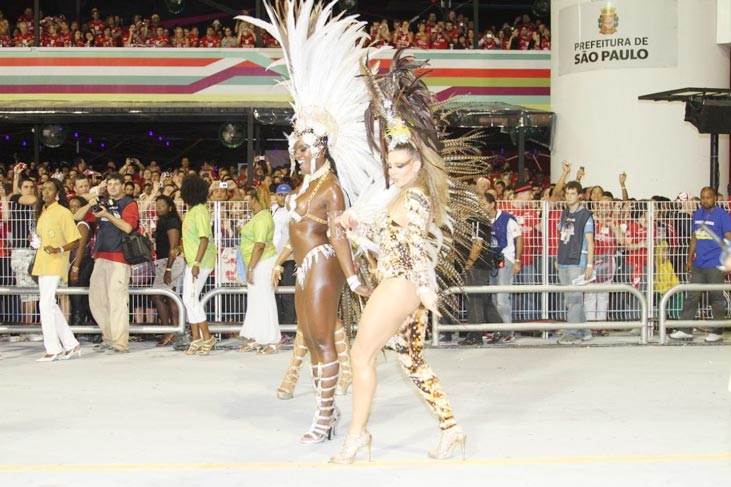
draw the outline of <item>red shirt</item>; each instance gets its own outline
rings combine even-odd
[[[42,47],[64,47],[65,45],[64,39],[56,34],[52,35],[49,35],[42,39],[41,43]]]
[[[251,34],[247,35],[242,35],[240,39],[239,46],[239,47],[246,48],[254,48],[255,46],[255,36]]]
[[[32,33],[28,33],[24,34],[18,33],[14,38],[14,47],[31,47],[34,42],[34,36]]]
[[[443,34],[436,34],[433,40],[432,44],[432,48],[435,49],[449,49],[449,41],[447,37]]]
[[[548,237],[548,254],[551,256],[556,256],[557,254],[558,243],[560,236],[558,228],[560,221],[562,210],[557,208],[549,210]]]
[[[627,224],[627,228],[625,234],[625,238],[628,244],[646,243],[648,236],[648,230],[646,226],[640,225],[636,220],[630,220]],[[628,264],[631,265],[640,267],[646,265],[647,261],[647,248],[645,247],[638,249],[629,249],[626,254]]]
[[[101,35],[105,27],[105,22],[100,19],[98,20],[90,20],[87,24],[87,25],[92,32],[96,35]]]
[[[491,36],[492,37],[485,37],[483,41],[482,49],[493,49],[495,48],[497,44],[495,38]]]
[[[594,251],[594,255],[607,255],[611,256],[615,254],[616,250],[616,238],[613,229],[609,226],[609,222],[594,218],[595,229],[594,240],[595,244]]]
[[[110,37],[104,37],[99,40],[95,41],[97,46],[108,47],[116,47],[116,42],[114,38]]]
[[[424,49],[431,49],[432,44],[428,36],[420,36],[417,34],[415,38],[415,44],[417,48]]]
[[[263,36],[262,37],[264,45],[269,48],[277,48],[281,47],[279,43],[275,38],[270,35],[266,33],[261,35]]]
[[[155,36],[151,38],[149,44],[150,44],[155,47],[168,47],[169,45],[169,41],[168,37],[164,36]]]
[[[221,40],[216,37],[211,37],[205,36],[199,40],[199,47],[204,48],[213,48],[220,47],[220,41]]]
[[[411,47],[411,41],[409,37],[408,33],[402,33],[398,32],[394,37],[394,41],[395,47],[399,49]]]

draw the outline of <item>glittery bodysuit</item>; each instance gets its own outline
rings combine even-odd
[[[377,272],[379,281],[390,278],[404,278],[416,285],[417,289],[436,288],[433,259],[430,255],[429,248],[428,231],[431,223],[430,201],[423,192],[415,189],[408,189],[404,201],[408,215],[408,223],[406,227],[401,226],[392,220],[385,209],[380,211],[368,233],[381,249],[378,257]],[[438,417],[441,429],[448,429],[456,424],[449,401],[439,380],[423,357],[423,348],[428,317],[428,311],[421,305],[405,320],[395,336],[394,348],[398,355],[401,366],[412,381],[416,385],[432,411]]]

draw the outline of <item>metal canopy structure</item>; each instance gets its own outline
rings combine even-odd
[[[0,121],[9,124],[35,124],[38,132],[41,125],[50,124],[143,122],[177,122],[181,120],[197,122],[240,122],[247,127],[247,160],[252,160],[255,149],[254,143],[259,137],[262,126],[289,126],[293,115],[292,108],[288,104],[259,102],[255,107],[248,103],[223,102],[217,103],[186,103],[182,102],[136,103],[95,102],[86,104],[55,101],[0,102]],[[518,172],[521,182],[525,163],[525,150],[526,140],[551,150],[555,113],[502,103],[462,103],[458,100],[444,107],[446,128],[475,129],[498,129],[502,133],[509,135],[513,144],[518,147]]]
[[[710,133],[710,187],[718,191],[719,185],[718,140],[719,133],[731,133],[731,89],[720,88],[682,88],[639,96],[638,100],[680,102],[686,102],[685,120],[691,123],[698,129],[699,133]]]

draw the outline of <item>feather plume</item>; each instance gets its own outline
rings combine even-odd
[[[269,2],[263,2],[271,23],[243,15],[235,17],[265,30],[282,45],[283,57],[273,65],[286,65],[289,77],[281,83],[290,93],[295,114],[295,125],[325,127],[329,151],[337,166],[340,183],[350,203],[356,201],[360,195],[372,189],[386,187],[379,154],[372,150],[363,129],[365,112],[370,102],[366,81],[360,74],[360,60],[365,57],[368,36],[365,30],[366,23],[355,16],[332,15],[337,0],[325,4],[314,0],[278,0],[273,7]]]

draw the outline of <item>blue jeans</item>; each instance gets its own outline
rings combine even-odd
[[[570,292],[565,294],[565,302],[567,310],[567,323],[586,323],[586,318],[584,310],[583,297],[583,292]],[[561,285],[571,285],[573,280],[584,274],[585,268],[578,266],[559,266],[558,273]],[[565,335],[573,335],[582,337],[590,333],[589,329],[565,330]]]
[[[494,300],[497,310],[503,321],[503,323],[512,323],[512,293],[497,293]],[[505,259],[503,268],[497,270],[497,275],[491,275],[490,280],[491,285],[513,285],[513,270],[514,264]]]
[[[521,321],[533,321],[541,319],[541,307],[538,293],[530,293],[524,294],[515,294],[513,298],[515,305],[513,313],[515,319]],[[540,258],[535,256],[535,260],[531,264],[523,265],[520,272],[515,275],[515,283],[525,285],[535,285],[540,284],[541,275]]]

